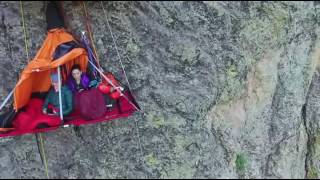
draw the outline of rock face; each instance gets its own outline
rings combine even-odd
[[[319,2],[102,2],[85,2],[88,11],[95,44],[101,65],[105,70],[112,71],[126,84],[126,74],[132,90],[143,111],[128,118],[81,127],[78,135],[70,128],[62,128],[53,132],[43,133],[49,176],[53,178],[307,178],[320,178],[320,172],[320,70],[318,66],[320,59],[319,25],[320,7]],[[23,2],[24,18],[27,46],[25,45],[23,24],[19,2],[9,2],[1,1],[0,6],[0,61],[1,65],[0,78],[1,101],[12,90],[21,71],[30,59],[35,56],[46,35],[45,9],[47,2]],[[0,139],[0,175],[4,178],[42,178],[46,176],[38,151],[34,134]],[[74,34],[79,35],[85,28],[83,4],[64,2],[64,8],[70,29]],[[106,18],[108,18],[126,73],[122,71]]]

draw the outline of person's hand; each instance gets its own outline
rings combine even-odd
[[[58,113],[54,108],[53,111],[53,115],[58,115]]]
[[[46,115],[54,116],[58,116],[59,114],[58,113],[54,111],[55,112],[49,113]]]

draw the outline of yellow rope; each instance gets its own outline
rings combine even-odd
[[[88,14],[86,8],[85,3],[86,2],[82,1],[83,7],[84,13],[85,11],[86,22],[87,28],[89,35],[91,43],[93,47],[94,51],[97,61],[99,67],[100,67],[99,60],[96,48],[94,43],[93,38],[88,22]]]
[[[39,133],[41,148],[43,156],[44,163],[46,172],[47,179],[51,179],[49,177],[48,171],[48,167],[47,164],[46,155],[44,149],[44,145],[43,140],[41,134],[42,133]]]
[[[25,48],[25,49],[28,61],[29,62],[28,46],[27,43],[27,37],[24,19],[24,13],[23,8],[22,1],[20,1],[20,6],[22,18],[22,21],[24,33]]]
[[[25,49],[27,55],[28,63],[29,61],[29,56],[28,52],[27,39],[26,31],[24,20],[24,13],[23,8],[22,1],[20,1],[20,6],[22,18],[23,27],[24,33]],[[45,168],[47,179],[49,179],[48,169],[47,162],[44,149],[44,145],[43,140],[40,132],[39,135],[41,147],[41,154],[39,155],[43,154],[43,157]]]

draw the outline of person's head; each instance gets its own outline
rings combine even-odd
[[[58,91],[59,87],[59,81],[58,74],[57,73],[53,73],[52,75],[51,73],[51,82],[55,90]]]
[[[80,65],[76,64],[72,66],[71,73],[72,77],[76,80],[80,80],[82,74],[81,70]]]

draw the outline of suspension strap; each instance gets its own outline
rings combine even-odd
[[[24,34],[25,50],[28,61],[29,62],[28,46],[27,43],[27,37],[25,25],[24,18],[24,13],[23,8],[22,1],[20,1],[20,8],[22,19],[23,30]],[[17,85],[16,85],[8,95],[5,99],[3,103],[2,103],[0,107],[0,112],[2,109],[8,101],[12,96],[14,92]]]
[[[27,43],[27,35],[25,25],[24,16],[23,5],[21,0],[20,3],[20,8],[22,19],[23,30],[24,34],[25,50],[28,62],[29,62],[28,46]],[[19,85],[17,84],[8,95],[5,99],[3,103],[2,103],[0,107],[0,112],[2,109],[8,101],[12,96],[14,92],[16,87]]]
[[[28,63],[29,61],[29,55],[28,51],[27,38],[26,28],[25,27],[24,14],[22,1],[20,1],[20,5],[22,20],[23,29],[24,33],[25,48],[25,50],[27,57]]]
[[[122,63],[120,55],[116,44],[115,39],[112,32],[107,16],[103,5],[101,1],[100,2],[103,9],[104,14],[107,21],[108,27],[112,37],[115,48],[116,48],[117,54],[119,58],[121,64],[122,70],[123,71],[128,85],[129,91],[131,91],[130,83],[129,82],[125,72],[124,67]],[[137,130],[138,142],[141,155],[142,157],[143,155],[141,143],[140,137],[138,123],[136,119],[135,121],[135,125]],[[90,61],[89,61],[92,65],[103,77],[106,81],[114,87],[115,87],[113,83],[102,73],[100,69],[99,69]],[[121,95],[123,95],[128,102],[135,107],[136,110],[141,111],[141,109],[140,109],[133,103],[120,91],[119,91]],[[91,34],[90,30],[89,33],[91,41],[92,41]],[[90,47],[89,49],[88,47],[89,51],[91,51]],[[85,8],[85,5],[84,6]],[[93,45],[93,42],[92,43]]]
[[[39,152],[43,165],[44,163],[46,173],[47,179],[50,179],[48,172],[48,169],[46,156],[44,148],[44,144],[43,139],[41,133],[37,133],[36,135],[36,139]]]
[[[49,179],[49,177],[47,163],[44,147],[43,139],[42,138],[41,133],[37,133],[39,134],[36,134],[36,139],[38,146],[39,151],[41,152],[40,154],[42,161],[44,164],[47,178]],[[21,13],[22,17],[23,27],[24,32],[25,50],[27,55],[28,61],[29,63],[29,57],[27,43],[26,29],[24,21],[24,14],[22,1],[20,1]],[[12,92],[14,92],[14,91],[17,86],[18,85],[16,85]],[[11,95],[14,93],[10,93]],[[38,138],[39,136],[39,140]],[[40,142],[39,141],[40,138]],[[39,145],[40,144],[40,147]]]
[[[82,1],[82,9],[84,12],[85,16],[85,20],[86,28],[89,34],[89,36],[91,43],[92,46],[94,51],[94,55],[97,63],[98,63],[98,67],[101,68],[99,61],[99,60],[97,52],[93,39],[91,28],[89,22],[89,18],[86,6],[84,1]]]
[[[113,34],[112,31],[111,27],[109,23],[108,18],[106,14],[104,6],[102,2],[103,1],[100,1],[104,14],[108,27],[109,30],[112,38],[113,39],[113,43],[115,47],[120,63],[122,68],[122,70],[124,73],[128,86],[128,87],[131,92],[131,87],[126,74],[122,61],[120,55],[115,39]]]
[[[22,1],[20,1],[20,8],[22,23],[23,30],[24,40],[25,51],[27,56],[27,57],[29,63],[29,55],[28,50],[27,35],[24,21],[24,17],[23,8]],[[15,89],[16,89],[17,85],[16,85],[8,95],[2,103],[0,107],[0,112],[2,109],[6,104],[9,100],[13,94]]]

